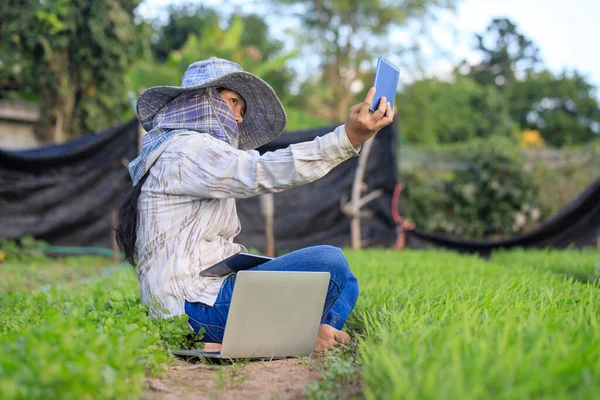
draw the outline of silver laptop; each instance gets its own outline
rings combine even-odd
[[[262,271],[239,271],[237,276],[225,328],[221,350],[213,352],[201,350],[172,350],[172,354],[184,356],[196,356],[227,359],[240,358],[278,358],[292,356],[308,356],[314,351],[330,277],[329,272],[284,272]]]

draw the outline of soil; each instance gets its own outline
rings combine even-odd
[[[146,378],[142,399],[147,400],[216,399],[220,400],[239,399],[275,399],[279,400],[290,399],[304,399],[305,387],[308,383],[317,380],[321,377],[320,366],[323,360],[318,357],[307,357],[268,361],[257,361],[216,364],[204,364],[189,362],[179,359],[172,364],[166,374],[159,378]]]

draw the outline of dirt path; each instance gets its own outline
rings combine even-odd
[[[142,398],[146,400],[214,399],[222,400],[229,399],[304,399],[304,388],[307,384],[320,378],[319,365],[318,359],[314,357],[297,359],[297,358],[273,361],[255,361],[251,362],[217,365],[195,364],[179,360],[174,362],[165,376],[161,378],[147,378],[145,388]]]

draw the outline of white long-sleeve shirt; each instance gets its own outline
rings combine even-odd
[[[138,261],[136,272],[140,283],[141,301],[150,308],[152,316],[165,317],[183,314],[185,300],[213,305],[225,278],[200,277],[198,272],[236,253],[247,249],[233,241],[241,229],[236,207],[236,199],[269,192],[278,192],[319,179],[340,163],[359,154],[351,144],[342,125],[332,132],[308,142],[293,144],[286,148],[261,155],[255,150],[241,151],[207,134],[192,134],[179,136],[171,142],[152,167],[139,197],[138,210],[137,243]],[[167,309],[167,314],[161,312],[160,308]]]

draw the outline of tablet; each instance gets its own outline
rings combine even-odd
[[[208,268],[200,272],[200,276],[205,277],[222,277],[242,270],[246,270],[263,264],[273,259],[272,257],[252,254],[244,252],[240,252],[231,256]]]
[[[390,103],[393,111],[394,105],[394,100],[395,98],[399,80],[399,68],[383,57],[379,57],[377,63],[377,67],[374,81],[374,85],[376,88],[376,93],[370,108],[372,112],[376,111],[379,105],[381,98],[385,96],[387,101]]]

